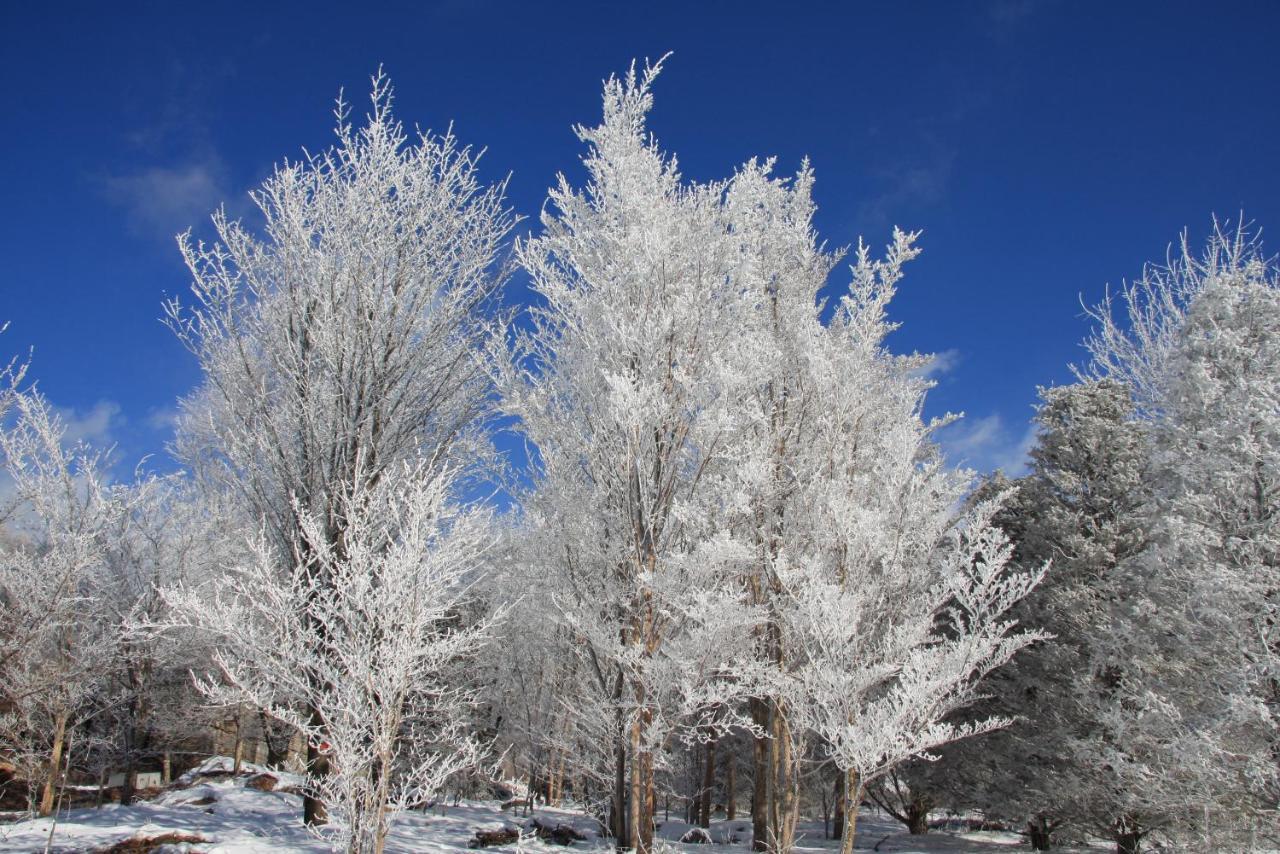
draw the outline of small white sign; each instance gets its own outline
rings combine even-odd
[[[157,788],[161,786],[161,782],[162,776],[160,772],[146,772],[136,774],[135,779],[135,788],[142,789]]]

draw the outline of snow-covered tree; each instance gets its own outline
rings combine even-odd
[[[0,448],[8,495],[2,514],[5,526],[0,547],[0,708],[0,733],[28,779],[43,771],[45,780],[38,810],[45,816],[53,810],[68,736],[76,727],[111,704],[107,692],[111,658],[111,622],[101,613],[108,576],[103,538],[120,510],[104,480],[102,455],[83,444],[67,442],[65,424],[38,390],[6,387]]]
[[[491,575],[485,597],[487,608],[509,607],[515,614],[499,626],[500,638],[488,649],[486,674],[481,678],[497,740],[505,747],[503,771],[514,772],[531,793],[540,793],[550,804],[559,804],[572,788],[575,799],[602,817],[607,816],[608,804],[602,805],[600,793],[608,790],[608,781],[598,775],[610,765],[610,734],[582,725],[593,717],[575,704],[581,699],[593,695],[585,662],[572,653],[572,640],[542,589],[546,580],[536,575],[537,564],[525,568],[523,547],[500,549],[494,562],[506,568]]]
[[[1228,232],[1218,228],[1203,256],[1194,255],[1184,238],[1179,252],[1163,267],[1151,267],[1121,294],[1121,313],[1108,301],[1094,314],[1099,328],[1090,341],[1093,373],[1125,384],[1150,434],[1146,476],[1151,494],[1144,516],[1149,545],[1122,566],[1134,595],[1113,607],[1108,641],[1093,666],[1115,685],[1090,712],[1105,721],[1114,739],[1091,747],[1121,788],[1137,801],[1118,817],[1138,834],[1127,847],[1135,851],[1141,834],[1163,819],[1174,831],[1221,843],[1231,834],[1254,845],[1252,834],[1274,835],[1280,791],[1280,621],[1280,271],[1242,227]]]
[[[1013,495],[994,519],[1013,541],[1014,564],[1026,570],[1052,562],[1044,581],[1011,612],[1021,623],[1047,631],[1052,638],[1025,652],[986,681],[982,690],[990,696],[970,709],[970,714],[1006,716],[1015,720],[1007,729],[947,748],[937,768],[913,768],[912,782],[932,789],[956,808],[979,808],[989,816],[1025,824],[1034,849],[1048,849],[1055,835],[1113,834],[1121,814],[1135,815],[1111,774],[1095,761],[1096,743],[1115,739],[1101,719],[1088,714],[1111,688],[1109,674],[1094,671],[1098,650],[1109,642],[1111,607],[1133,597],[1129,578],[1117,568],[1143,548],[1145,539],[1141,510],[1145,503],[1146,430],[1137,420],[1127,387],[1104,379],[1042,390],[1037,416],[1038,440],[1031,452],[1032,471],[1014,484],[998,474],[981,487],[979,496],[1012,490]]]
[[[205,574],[217,571],[236,551],[243,553],[243,533],[231,527],[236,516],[209,502],[182,472],[163,477],[141,475],[132,483],[113,486],[118,509],[101,535],[106,565],[98,603],[109,637],[112,666],[105,669],[114,701],[102,728],[110,735],[102,749],[104,764],[124,769],[121,803],[130,803],[136,763],[161,758],[168,778],[169,748],[193,727],[202,735],[210,727],[210,713],[191,692],[189,671],[207,665],[208,648],[189,635],[156,633],[149,628],[164,621],[168,612],[161,593],[163,587],[195,582]]]
[[[503,406],[535,448],[536,488],[524,501],[525,538],[519,561],[537,582],[541,607],[553,610],[593,694],[575,703],[582,725],[612,745],[612,830],[620,846],[650,851],[653,829],[655,763],[674,732],[717,706],[724,683],[714,678],[735,645],[725,636],[743,616],[724,606],[725,568],[741,551],[713,525],[712,470],[720,464],[735,418],[729,367],[744,335],[732,313],[738,298],[730,271],[736,261],[722,209],[723,184],[688,184],[645,132],[644,121],[652,102],[650,87],[659,65],[605,83],[603,124],[577,131],[588,147],[586,188],[578,191],[562,177],[543,220],[543,234],[520,244],[517,250],[538,297],[525,328],[515,331],[514,358],[496,358]]]
[[[1010,573],[1005,566],[1009,549],[1003,534],[990,523],[994,507],[980,504],[964,521],[959,531],[932,545],[934,554],[922,557],[940,564],[895,577],[891,571],[869,585],[842,584],[820,579],[797,584],[796,636],[806,660],[796,673],[806,704],[795,703],[798,714],[828,746],[833,761],[848,775],[844,850],[852,851],[855,813],[864,787],[902,763],[949,742],[1008,724],[1008,719],[990,718],[964,723],[952,722],[951,714],[976,699],[976,682],[1039,637],[1033,632],[1011,633],[1015,623],[1004,615],[1037,581],[1041,573]],[[876,562],[865,570],[873,576],[893,566]]]
[[[318,781],[318,791],[330,808],[329,838],[351,852],[382,852],[393,811],[432,800],[453,773],[478,761],[481,746],[470,736],[473,693],[466,673],[487,632],[488,622],[466,624],[461,617],[492,542],[490,514],[460,509],[451,492],[457,483],[426,459],[390,469],[377,485],[349,494],[338,509],[345,522],[341,546],[331,542],[327,518],[298,509],[302,538],[289,557],[280,556],[274,538],[264,535],[255,542],[251,561],[231,568],[214,582],[212,591],[166,590],[165,597],[175,612],[170,628],[191,630],[213,638],[215,671],[197,684],[214,703],[246,702],[299,729],[329,760],[331,773]],[[282,562],[295,561],[300,570],[286,575],[278,570]]]
[[[494,263],[513,218],[503,205],[503,185],[483,186],[477,177],[477,157],[451,134],[408,137],[391,112],[391,88],[381,73],[374,79],[371,111],[363,127],[353,128],[340,98],[336,148],[279,166],[254,197],[266,222],[259,232],[218,211],[213,218],[220,242],[212,246],[179,240],[193,279],[193,305],[169,304],[169,325],[198,358],[206,381],[182,406],[177,452],[198,475],[240,497],[247,516],[264,522],[281,577],[321,595],[315,574],[321,544],[342,558],[347,545],[345,507],[422,452],[436,471],[448,466],[463,478],[489,456],[479,422],[490,387],[476,354],[487,336],[501,276]],[[310,774],[322,778],[327,763],[316,736],[307,744]],[[308,824],[324,821],[323,804],[309,794],[303,803]],[[327,722],[312,708],[307,731],[321,733]],[[324,520],[322,544],[303,531],[317,519]]]
[[[899,763],[944,743],[1002,723],[996,719],[959,727],[945,721],[950,712],[972,700],[975,681],[1036,638],[1034,634],[1012,635],[1002,613],[1036,583],[1040,572],[1007,573],[1007,545],[991,524],[994,502],[958,520],[954,509],[968,488],[969,477],[944,466],[931,436],[938,425],[921,419],[927,357],[891,355],[884,340],[895,327],[886,316],[904,265],[916,255],[915,236],[898,231],[882,261],[860,244],[849,284],[827,323],[817,294],[842,256],[826,251],[813,232],[812,173],[806,165],[792,182],[771,178],[768,164],[750,163],[735,176],[726,201],[742,261],[735,270],[744,304],[745,359],[734,368],[749,419],[736,438],[723,511],[727,525],[750,556],[743,574],[746,604],[756,613],[752,662],[742,673],[757,731],[754,779],[754,844],[757,850],[791,850],[799,808],[800,761],[814,740],[848,777],[844,845],[852,845],[857,804],[866,785]]]

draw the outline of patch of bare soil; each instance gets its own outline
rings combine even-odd
[[[150,854],[165,845],[188,843],[189,844],[208,842],[205,838],[197,835],[173,832],[155,836],[145,837],[135,836],[117,843],[111,846],[94,850],[94,854]]]
[[[278,778],[268,773],[259,773],[250,777],[245,783],[245,787],[254,789],[266,792],[275,791],[276,787],[279,782]]]

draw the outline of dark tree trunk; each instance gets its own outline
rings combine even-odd
[[[834,787],[834,815],[832,823],[831,838],[836,839],[842,838],[843,834],[845,811],[845,785],[846,775],[837,769],[836,774],[836,781]]]
[[[127,670],[131,696],[129,709],[130,713],[128,723],[125,729],[125,778],[120,801],[121,805],[132,805],[135,795],[135,778],[138,756],[148,751],[151,747],[147,721],[149,710],[145,695],[150,669],[148,665],[131,664]]]
[[[727,820],[732,821],[736,819],[736,758],[732,749],[726,756],[726,794],[725,803]]]
[[[1141,841],[1145,833],[1141,828],[1140,823],[1127,815],[1118,819],[1113,826],[1113,836],[1116,847],[1116,854],[1140,854],[1141,848]]]
[[[907,826],[910,834],[915,835],[927,834],[929,829],[928,817],[933,805],[930,797],[913,795],[906,805]]]
[[[611,809],[611,826],[617,850],[621,851],[626,849],[628,840],[627,823],[628,806],[626,801],[627,789],[627,764],[626,745],[620,732],[616,750],[614,788]]]
[[[707,742],[702,787],[700,794],[700,803],[698,821],[699,826],[706,828],[710,826],[712,798],[712,794],[715,782],[716,739]]]
[[[327,823],[327,809],[314,786],[329,774],[329,760],[320,747],[308,740],[306,753],[309,784],[303,795],[304,823],[308,826],[319,826]],[[323,728],[323,719],[318,709],[311,705],[308,710],[309,723],[311,727]]]
[[[124,780],[121,788],[120,801],[121,806],[128,806],[133,804],[135,792],[134,778],[135,772],[135,764],[133,750],[127,748],[124,773]]]
[[[1137,832],[1121,832],[1116,834],[1115,838],[1116,846],[1115,850],[1117,854],[1140,854],[1142,834]]]
[[[1047,851],[1051,849],[1051,836],[1052,830],[1047,821],[1041,818],[1037,818],[1027,821],[1027,835],[1032,848],[1037,851]]]
[[[645,854],[653,850],[653,843],[655,830],[656,804],[656,792],[654,759],[652,753],[645,753],[643,763],[645,808],[644,813],[645,817],[641,839],[643,846],[641,850]]]
[[[753,769],[752,822],[753,833],[752,850],[758,852],[769,851],[771,838],[769,819],[770,806],[769,785],[772,775],[772,769],[769,762],[770,750],[767,736],[753,739]],[[761,699],[754,698],[749,701],[753,722],[765,733],[770,732],[770,717],[768,703]]]

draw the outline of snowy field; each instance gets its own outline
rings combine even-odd
[[[301,783],[300,777],[245,764],[239,777],[229,776],[229,759],[213,758],[152,799],[126,807],[115,804],[60,813],[56,825],[48,818],[0,825],[0,851],[43,851],[53,835],[49,851],[82,852],[125,850],[119,843],[171,837],[187,839],[155,849],[171,852],[323,852],[330,848],[301,827],[301,797],[286,790]],[[395,823],[388,842],[388,852],[466,851],[477,831],[530,826],[533,817],[548,825],[569,825],[588,838],[571,846],[575,850],[610,850],[609,842],[598,838],[593,820],[573,810],[539,808],[528,818],[504,809],[496,802],[467,802],[401,815]],[[900,825],[881,816],[864,814],[859,822],[858,849],[886,852],[929,854],[933,852],[979,852],[1029,850],[1015,833],[937,831],[923,837],[911,837]],[[710,829],[716,844],[680,844],[676,842],[691,826],[676,820],[664,822],[658,834],[670,849],[710,852],[748,850],[750,820],[715,821]],[[837,840],[823,840],[821,823],[807,825],[797,851],[837,850]],[[539,840],[529,833],[518,843],[484,849],[497,852],[565,850],[559,845]],[[248,785],[267,772],[277,781],[270,792]],[[126,850],[148,850],[141,845]]]

